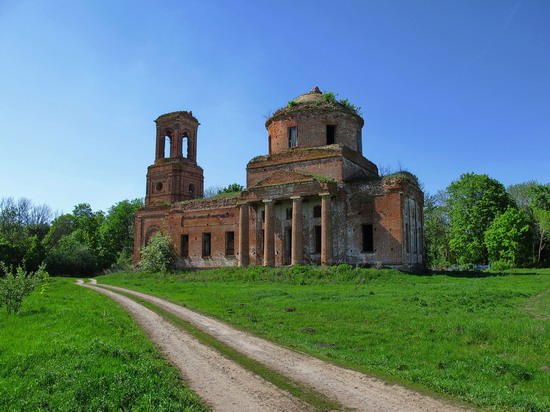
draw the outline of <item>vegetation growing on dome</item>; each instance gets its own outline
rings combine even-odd
[[[323,100],[328,103],[333,104],[339,104],[347,108],[356,114],[360,116],[361,116],[361,107],[358,106],[349,101],[347,98],[339,100],[337,99],[337,95],[330,91],[329,91],[322,94]]]
[[[328,103],[333,104],[337,103],[336,95],[333,92],[329,91],[322,94],[323,100]]]

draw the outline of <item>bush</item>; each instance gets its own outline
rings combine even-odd
[[[159,232],[151,238],[151,239],[148,245],[141,249],[140,254],[140,262],[139,266],[142,271],[163,272],[169,270],[172,266],[174,258],[174,253],[171,244],[170,238]]]
[[[40,265],[37,271],[28,273],[19,265],[14,274],[12,268],[11,270],[1,261],[0,266],[6,276],[0,279],[0,307],[5,306],[8,314],[17,314],[25,297],[29,295],[37,288],[41,285],[45,286],[48,276],[44,264]]]
[[[62,238],[56,246],[48,252],[45,262],[50,273],[54,275],[77,276],[85,276],[92,275],[98,270],[98,258],[94,250],[90,247],[80,242],[72,234]]]
[[[509,262],[500,260],[498,261],[492,262],[490,266],[490,271],[497,272],[502,272],[512,268],[512,266]]]

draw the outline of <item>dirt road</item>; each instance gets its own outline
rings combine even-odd
[[[286,348],[231,327],[224,323],[189,310],[183,307],[153,296],[130,290],[107,285],[100,285],[101,287],[134,295],[159,307],[192,324],[199,329],[239,352],[294,380],[312,388],[352,410],[367,411],[464,411],[465,409],[435,398],[415,392],[398,385],[389,384],[381,380],[325,362],[316,358]],[[299,410],[292,407],[290,410]]]
[[[144,330],[153,342],[158,345],[167,359],[181,371],[182,376],[191,388],[216,411],[254,411],[308,411],[313,409],[308,405],[224,357],[214,350],[200,343],[188,334],[175,327],[161,317],[145,307],[124,296],[99,287],[78,282],[82,286],[90,288],[106,295],[120,304],[136,321]]]

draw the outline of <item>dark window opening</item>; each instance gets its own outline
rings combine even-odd
[[[292,218],[292,208],[286,208],[286,220],[291,220]]]
[[[410,238],[409,229],[409,225],[407,222],[405,225],[405,238],[406,252],[409,253],[410,253]]]
[[[313,207],[313,218],[320,218],[322,214],[321,211],[321,206],[319,205],[317,205]]]
[[[226,232],[225,241],[225,255],[228,256],[234,256],[234,232],[232,231],[228,231],[230,232]]]
[[[373,225],[369,224],[367,225],[362,225],[362,252],[374,252],[373,231]]]
[[[321,226],[314,226],[314,233],[315,247],[314,252],[317,253],[321,253],[321,247],[322,243],[321,239],[322,233]]]
[[[271,154],[272,152],[272,139],[270,134],[268,137],[268,154]]]
[[[265,222],[265,211],[264,209],[261,213],[261,218],[262,222]]]
[[[331,145],[335,143],[335,132],[336,126],[334,125],[328,125],[326,126],[327,140],[327,145]]]
[[[211,256],[211,233],[203,233],[202,240],[202,255],[203,257],[207,257]]]
[[[181,236],[181,257],[185,258],[188,257],[189,257],[189,236],[186,234],[182,235]]]
[[[258,256],[263,257],[264,251],[264,241],[265,231],[262,229],[260,232],[260,236],[258,240],[257,252]]]
[[[413,252],[415,254],[417,254],[417,235],[418,233],[415,229],[414,234]]]
[[[294,127],[290,127],[288,128],[288,132],[289,148],[296,147],[297,145],[297,128],[296,126]]]
[[[362,153],[362,136],[360,131],[359,130],[356,134],[357,147],[357,151],[360,153]]]

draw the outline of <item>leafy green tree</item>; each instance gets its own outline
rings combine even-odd
[[[63,214],[54,219],[50,227],[48,232],[44,238],[43,243],[46,249],[49,250],[55,247],[62,238],[71,234],[75,230],[75,226],[74,217],[72,214]]]
[[[532,261],[539,265],[543,264],[545,259],[549,260],[550,228],[550,185],[542,185],[535,181],[530,181],[513,185],[508,188],[508,191],[518,207],[525,213],[529,221],[533,235],[532,242]]]
[[[140,252],[140,262],[139,266],[141,270],[153,272],[165,272],[171,268],[174,260],[174,252],[171,243],[170,238],[164,235],[160,232],[157,232],[150,240],[147,246],[143,247]]]
[[[95,251],[88,245],[82,243],[79,238],[79,232],[75,232],[63,237],[53,248],[49,250],[46,256],[45,262],[50,273],[61,276],[84,276],[93,275],[99,269],[98,262],[98,257]]]
[[[0,278],[0,307],[5,306],[8,314],[17,314],[25,297],[29,295],[37,288],[41,285],[44,285],[48,278],[48,274],[45,270],[44,265],[40,265],[38,269],[34,272],[27,272],[19,265],[14,274],[4,263],[0,262],[0,270],[4,272],[4,276]]]
[[[103,211],[93,212],[89,204],[85,203],[82,203],[75,206],[73,210],[74,225],[77,239],[83,244],[88,246],[97,252],[99,251],[100,239],[100,233],[99,229],[105,218]]]
[[[495,218],[485,233],[485,242],[491,262],[505,262],[511,266],[515,267],[529,262],[530,258],[531,242],[532,237],[528,220],[524,212],[514,208],[508,208],[506,211]]]
[[[436,269],[445,268],[450,266],[451,258],[449,243],[449,231],[450,227],[449,223],[446,192],[441,191],[434,195],[426,194],[424,204],[424,233],[426,256],[426,263],[429,268]]]
[[[218,193],[219,194],[226,193],[241,192],[244,190],[244,186],[241,185],[237,183],[232,183],[226,187],[219,190]]]
[[[550,244],[550,184],[548,185],[538,185],[531,188],[531,193],[533,201],[532,203],[533,216],[538,239],[537,246],[537,261],[540,263],[543,259],[543,252],[548,249],[548,245]]]
[[[488,254],[484,239],[485,232],[496,216],[504,212],[511,202],[504,187],[501,183],[485,174],[480,175],[472,173],[466,173],[461,176],[459,180],[451,183],[447,190],[449,196],[448,201],[450,225],[450,248],[457,261],[462,264],[483,263],[488,263]]]
[[[102,266],[107,267],[112,265],[116,262],[121,263],[130,261],[133,255],[134,239],[134,226],[135,216],[138,209],[144,205],[142,199],[135,199],[133,200],[124,200],[116,204],[110,208],[100,228],[101,245],[100,256],[102,260]]]

